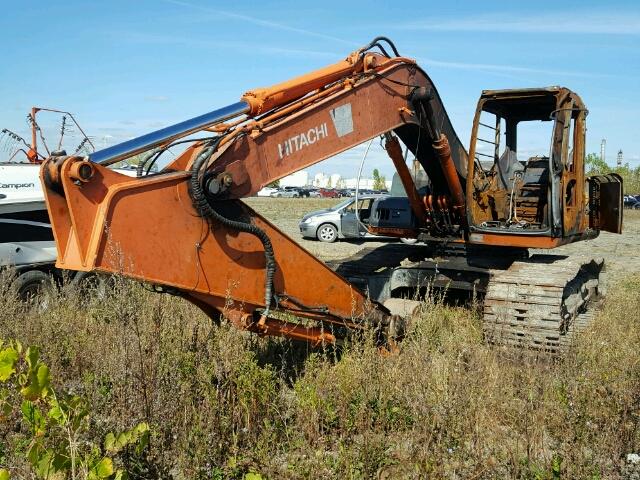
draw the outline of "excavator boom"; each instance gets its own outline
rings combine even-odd
[[[455,132],[430,77],[412,60],[398,55],[394,45],[381,36],[340,62],[281,84],[244,93],[240,102],[83,157],[51,156],[42,167],[42,179],[58,251],[58,268],[118,273],[153,284],[191,300],[213,318],[223,315],[240,327],[262,334],[281,335],[317,343],[340,341],[348,332],[372,324],[386,335],[399,335],[397,318],[389,310],[320,261],[239,199],[255,194],[267,184],[376,137],[381,137],[407,194],[412,224],[397,225],[381,216],[368,227],[372,233],[400,236],[420,236],[461,245],[469,241],[467,204],[476,197],[468,172],[474,165]],[[146,151],[139,172],[169,148],[182,143],[191,144],[159,173],[132,179],[107,169],[106,165]],[[418,190],[402,156],[400,140],[413,154],[429,177],[428,190]],[[529,234],[517,246],[528,246],[538,237]],[[390,57],[381,43],[388,42],[396,56]],[[206,135],[195,139],[187,137],[198,131]]]

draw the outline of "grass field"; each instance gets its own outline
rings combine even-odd
[[[225,478],[379,478],[383,479],[412,478],[621,478],[626,454],[640,451],[640,273],[636,263],[640,216],[631,212],[625,236],[603,236],[595,241],[570,247],[608,251],[612,266],[607,297],[591,329],[581,336],[567,357],[555,360],[489,347],[483,343],[479,316],[473,310],[448,307],[428,298],[397,354],[382,356],[369,334],[340,351],[310,349],[304,345],[242,333],[226,324],[214,325],[194,307],[175,297],[152,293],[140,286],[117,278],[112,295],[87,301],[67,289],[49,299],[46,309],[26,306],[15,301],[5,278],[0,280],[0,338],[40,346],[42,359],[50,368],[52,385],[61,399],[67,392],[83,399],[87,414],[78,424],[77,435],[69,436],[46,415],[46,433],[34,434],[22,408],[18,380],[0,386],[0,468],[9,469],[13,478],[34,478],[34,470],[25,456],[34,438],[47,446],[68,442],[79,459],[85,451],[103,455],[105,435],[147,421],[151,431],[150,443],[141,453],[129,447],[113,457],[115,466],[128,469],[130,478],[220,479]],[[336,201],[304,199],[252,199],[248,202],[295,237],[299,215]],[[328,256],[362,247],[361,243],[334,245]],[[76,478],[84,478],[82,464],[76,465]],[[307,242],[304,247],[312,249],[317,242]]]

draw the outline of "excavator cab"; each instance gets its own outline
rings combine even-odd
[[[551,245],[587,238],[602,229],[619,233],[621,226],[622,182],[617,176],[592,180],[594,187],[588,188],[584,171],[586,117],[588,113],[579,95],[561,86],[536,89],[501,90],[483,91],[476,110],[473,126],[469,155],[468,178],[474,180],[467,183],[468,222],[471,240],[486,239],[485,235],[530,236],[529,247],[544,247],[553,239]],[[604,185],[605,195],[598,195],[600,185]]]

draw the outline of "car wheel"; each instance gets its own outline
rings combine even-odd
[[[328,223],[320,225],[317,231],[317,237],[319,241],[330,243],[334,242],[337,238],[338,234],[336,227]]]
[[[410,245],[415,244],[419,241],[418,240],[417,238],[401,238],[400,241],[405,244]]]

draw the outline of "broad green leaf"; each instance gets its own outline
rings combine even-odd
[[[150,436],[150,432],[151,431],[147,430],[140,434],[135,450],[138,455],[142,454],[142,453],[148,445],[149,443]]]
[[[38,362],[39,356],[39,349],[38,347],[30,346],[27,350],[25,355],[25,359],[27,363],[30,368],[35,368]]]
[[[116,442],[116,440],[115,435],[111,432],[110,432],[105,436],[104,443],[104,449],[109,453],[117,453],[115,446]]]
[[[5,421],[12,414],[13,410],[13,408],[11,404],[7,402],[0,402],[1,407],[0,410],[0,421]]]
[[[48,416],[58,424],[63,424],[65,418],[62,410],[59,405],[59,404],[56,403],[48,412]]]
[[[37,466],[40,456],[43,450],[43,448],[40,442],[36,441],[37,442],[32,442],[27,451],[26,456],[29,461],[33,466]]]
[[[88,478],[91,480],[105,479],[108,478],[114,474],[113,461],[108,457],[104,457],[90,469]]]
[[[141,422],[132,429],[132,432],[137,436],[145,433],[150,431],[150,429],[149,425],[145,422]]]
[[[39,409],[30,401],[26,400],[21,403],[21,410],[23,414],[23,418],[30,426],[34,435],[39,437],[45,433],[46,425],[46,420],[43,416]]]
[[[54,456],[52,452],[45,450],[39,455],[35,470],[39,477],[46,479],[50,478],[55,473],[55,469],[53,465],[53,460]]]
[[[136,444],[135,450],[139,455],[145,449],[149,442],[150,433],[149,424],[142,422],[130,430],[126,430],[117,435],[111,432],[106,435],[104,441],[104,448],[109,453],[118,453],[127,446]]]
[[[114,475],[114,480],[128,480],[129,478],[128,474],[125,470],[119,469],[118,471],[117,469],[115,476]]]
[[[10,479],[10,475],[8,470],[4,469],[0,469],[0,480],[8,480]]]
[[[130,436],[130,432],[124,432],[117,435],[117,437],[114,433],[110,432],[105,436],[104,447],[107,452],[114,454],[118,453],[128,444]]]
[[[119,450],[123,448],[129,444],[130,442],[131,434],[129,431],[125,431],[121,433],[117,436],[116,446],[117,445]]]
[[[259,473],[249,472],[250,473],[246,473],[243,477],[243,480],[263,480],[263,478]]]
[[[150,428],[148,424],[143,422],[135,426],[131,431],[131,436],[130,441],[132,444],[137,443],[135,450],[138,455],[142,453],[149,443],[150,433]]]
[[[54,395],[49,401],[51,407],[47,415],[58,424],[62,425],[66,423],[67,417],[66,413],[64,406],[64,402],[60,403]]]
[[[22,395],[29,400],[35,400],[41,397],[43,398],[47,396],[49,392],[50,380],[50,374],[49,369],[45,364],[41,364],[30,371],[27,385],[21,390]]]
[[[15,365],[19,357],[18,352],[12,347],[10,346],[0,352],[0,381],[5,382],[12,376],[15,371]]]

